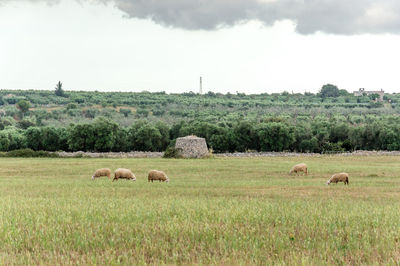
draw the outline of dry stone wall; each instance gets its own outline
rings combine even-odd
[[[236,157],[240,158],[247,157],[312,157],[335,156],[400,156],[400,151],[353,151],[355,152],[343,153],[322,154],[312,153],[304,153],[282,152],[255,152],[233,153],[227,153],[213,154],[213,156],[218,157]],[[77,152],[54,152],[61,157],[67,158],[72,157],[78,157],[101,158],[159,158],[163,157],[164,152],[108,152],[102,153],[88,152],[84,152],[81,151]],[[194,152],[189,152],[189,154],[194,154],[198,151],[192,151]],[[208,155],[208,150],[207,153],[203,154]]]
[[[77,152],[54,152],[57,154],[61,157],[67,158],[76,157],[100,158],[160,158],[162,157],[164,153],[162,152],[106,152],[102,153],[92,152],[85,152],[79,151]]]

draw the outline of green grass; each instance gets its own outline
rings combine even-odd
[[[312,264],[316,265],[327,264],[400,264],[400,157],[355,157],[323,156],[313,157],[287,158],[283,157],[267,158],[183,160],[167,159],[28,159],[0,158],[0,264],[96,264],[100,265],[131,264],[267,264]],[[122,167],[131,168],[138,178],[136,182],[121,180],[116,182],[103,178],[91,181],[94,170],[103,167],[117,168]],[[146,173],[151,169],[164,170],[170,178],[170,183],[148,183]],[[331,174],[344,171],[350,173],[350,185],[325,185]],[[311,173],[307,176],[287,176],[292,164],[306,162]]]

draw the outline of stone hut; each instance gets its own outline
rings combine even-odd
[[[180,153],[183,157],[188,158],[200,158],[208,155],[208,150],[206,142],[204,138],[197,137],[192,135],[193,136],[189,136],[178,138],[176,140],[175,148],[180,150]]]

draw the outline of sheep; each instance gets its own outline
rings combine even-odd
[[[348,173],[339,173],[332,175],[332,177],[327,181],[327,185],[329,185],[331,183],[335,183],[337,184],[339,182],[344,182],[345,185],[348,185],[349,183],[349,177]]]
[[[136,181],[136,177],[135,176],[131,171],[131,170],[123,168],[119,168],[115,170],[114,177],[113,181],[120,179],[126,179],[134,181]]]
[[[289,170],[289,175],[291,175],[293,173],[304,172],[307,176],[308,171],[307,170],[307,165],[303,163],[299,163],[301,164],[298,164],[292,167],[290,171]]]
[[[155,180],[159,180],[159,182],[163,181],[164,182],[169,182],[169,178],[168,177],[164,172],[156,170],[151,170],[148,174],[148,182],[153,182]]]
[[[111,178],[111,170],[108,168],[100,168],[102,169],[97,169],[93,175],[92,178],[92,180],[96,180],[94,179],[97,178],[104,176],[108,176],[106,177]]]

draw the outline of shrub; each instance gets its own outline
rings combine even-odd
[[[180,153],[181,149],[177,149],[172,147],[168,147],[164,153],[163,158],[182,158],[181,154]]]
[[[40,157],[48,157],[55,158],[59,157],[59,155],[55,153],[51,153],[46,151],[34,151],[30,149],[18,149],[20,150],[15,150],[4,153],[3,152],[0,156],[5,157],[21,157],[25,158]]]
[[[76,109],[79,107],[74,103],[69,103],[66,108],[67,110]]]
[[[27,128],[32,127],[36,125],[37,124],[33,121],[26,119],[24,119],[22,120],[18,122],[17,121],[17,126],[22,129],[29,129]]]
[[[120,108],[120,111],[119,112],[125,116],[123,117],[128,117],[129,114],[131,114],[131,109]]]

